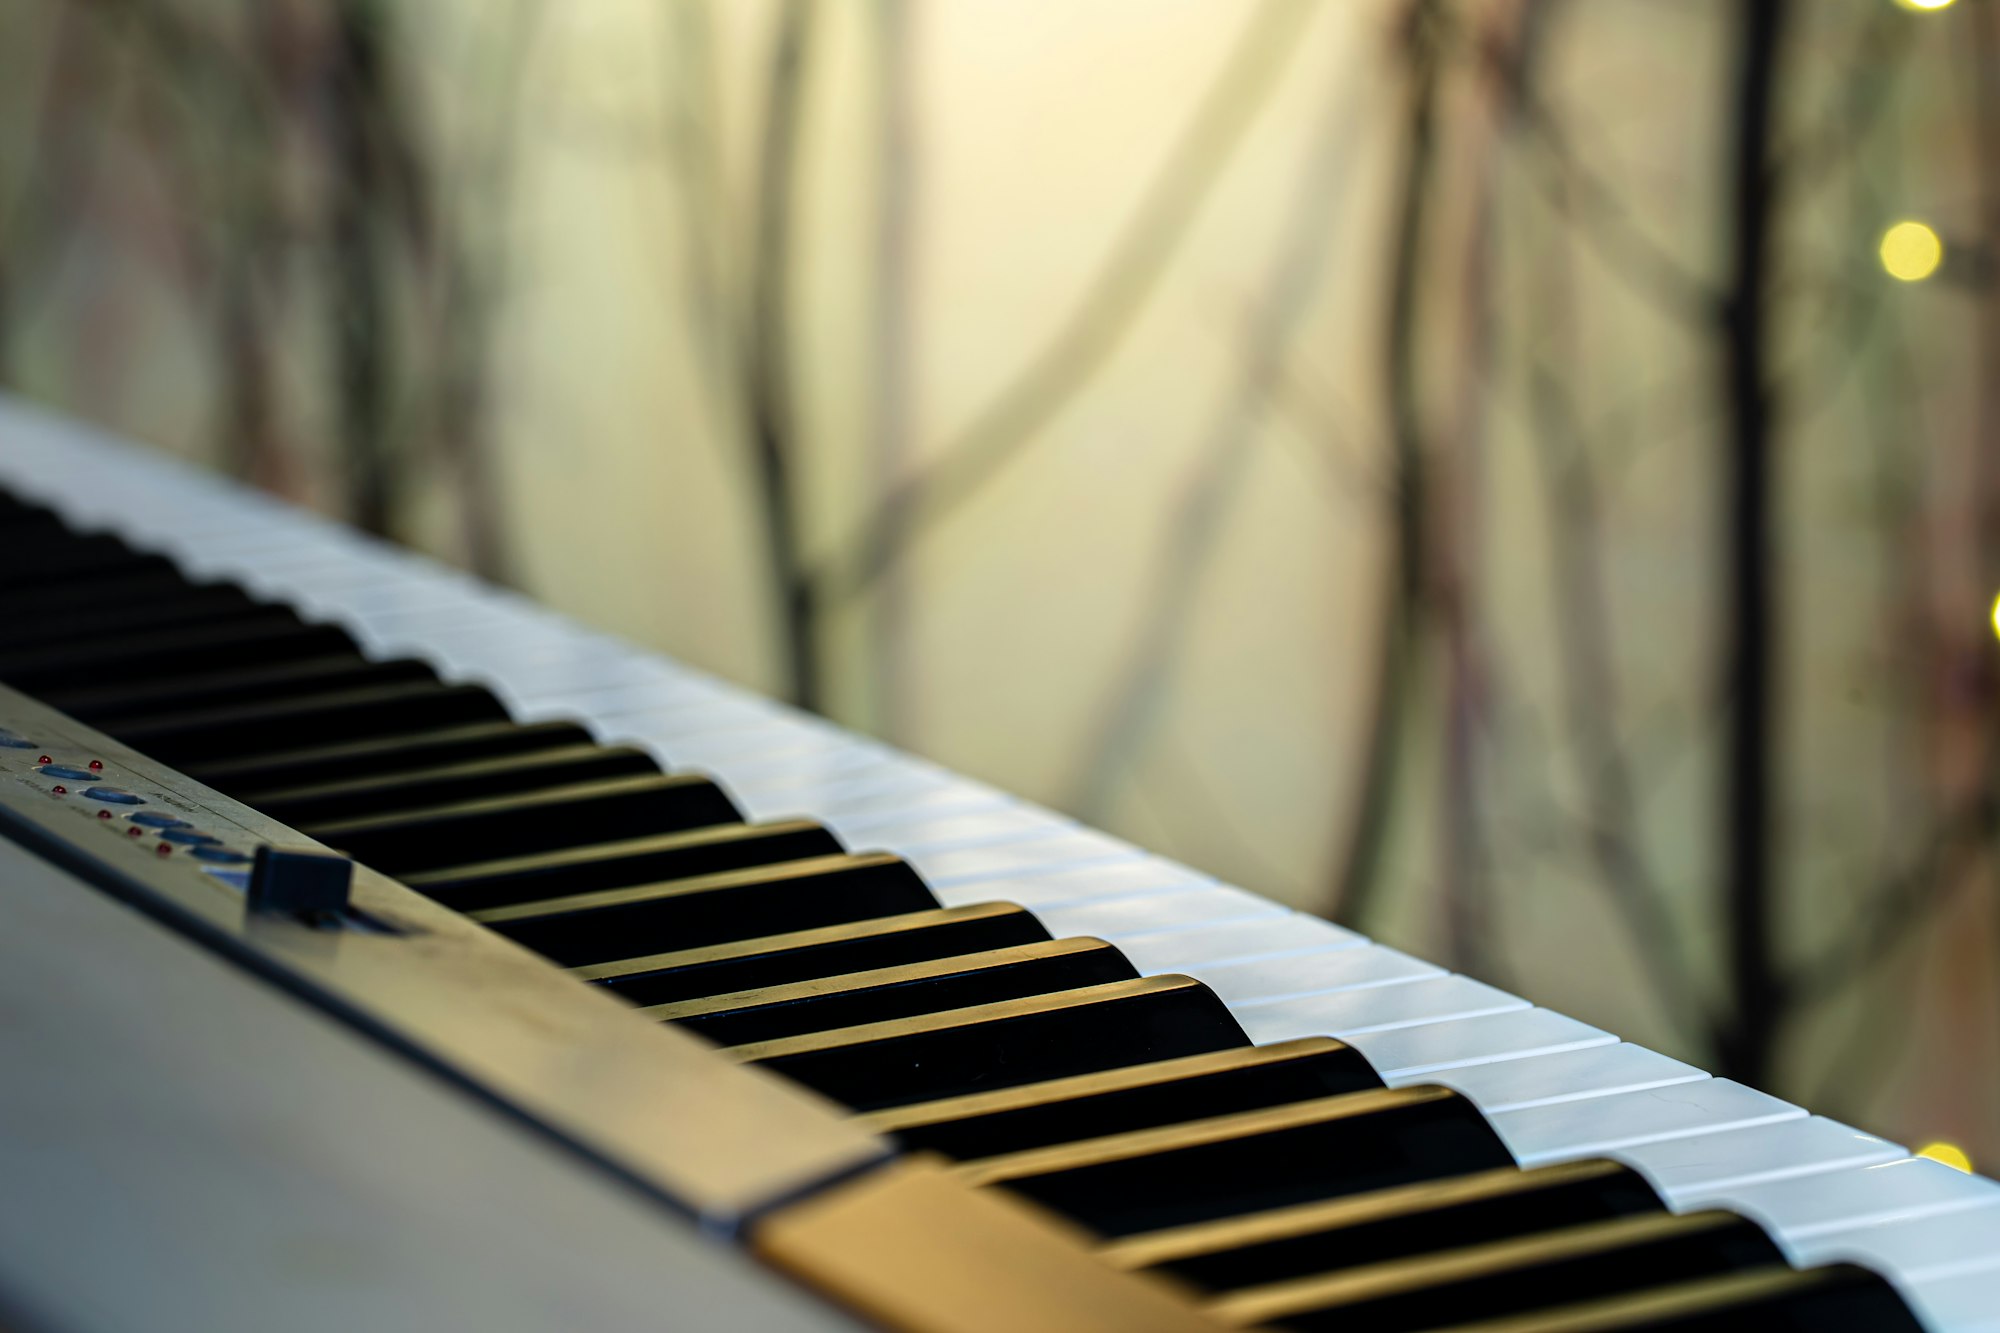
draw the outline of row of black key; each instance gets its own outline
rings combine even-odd
[[[1229,1323],[1400,1330],[1570,1309],[1568,1327],[1915,1328],[1886,1283],[1853,1269],[1794,1274],[1758,1227],[1725,1214],[1672,1215],[1635,1172],[1604,1161],[1522,1171],[1472,1104],[1444,1087],[1386,1088],[1357,1051],[1324,1037],[1255,1048],[1213,992],[1187,977],[1140,977],[1117,949],[1097,940],[1053,940],[1032,913],[1007,903],[941,908],[909,864],[885,853],[850,853],[828,830],[804,820],[751,825],[712,780],[662,772],[644,751],[598,744],[574,724],[517,725],[483,688],[445,684],[418,661],[372,662],[345,633],[223,585],[188,583],[163,561],[101,535],[79,536],[34,507],[0,500],[7,525],[33,534],[34,560],[0,576],[0,613],[34,613],[35,641],[0,652],[0,678],[430,895],[668,1021],[840,1101],[909,1148],[951,1157],[968,1180],[1029,1197],[1103,1236],[1107,1260],[1200,1288]]]

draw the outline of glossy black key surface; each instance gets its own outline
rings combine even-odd
[[[1246,1045],[1247,1038],[1221,1001],[1206,987],[1186,977],[1158,976],[1057,994],[735,1048],[733,1054],[785,1075],[861,1112]]]
[[[437,682],[433,669],[416,660],[368,661],[355,653],[345,652],[324,657],[143,680],[111,686],[46,690],[37,695],[44,703],[114,734],[129,719],[271,701],[289,701],[327,692],[358,690],[400,684]]]
[[[278,616],[243,617],[192,627],[173,625],[75,639],[53,647],[39,646],[0,654],[0,679],[28,694],[54,694],[120,684],[147,684],[159,678],[238,669],[247,666],[356,654],[353,640],[336,626],[307,624],[285,613]]]
[[[1118,950],[1097,939],[1065,939],[883,969],[649,1008],[645,1012],[723,1045],[739,1045],[998,1002],[1136,978],[1137,972]]]
[[[577,966],[672,949],[683,950],[761,937],[774,930],[803,930],[936,908],[935,900],[909,865],[887,854],[857,855],[806,856],[782,863],[513,904],[472,912],[473,919],[561,964]],[[418,875],[412,887],[431,892]]]
[[[160,626],[193,626],[235,619],[277,616],[297,620],[291,609],[259,602],[238,586],[219,584],[188,585],[166,568],[121,578],[47,589],[22,589],[12,598],[0,596],[0,617],[19,623],[32,623],[36,631],[30,643],[58,644],[71,639]]]
[[[730,824],[417,872],[403,877],[408,885],[459,911],[478,912],[519,903],[663,882],[843,853],[843,847],[830,831],[806,821],[784,821],[761,825]],[[716,941],[712,940],[632,944],[627,954]],[[622,954],[612,952],[561,961],[602,961]],[[854,917],[830,916],[814,924],[829,924]]]
[[[158,568],[161,557],[136,552],[114,537],[103,534],[87,534],[65,540],[42,543],[21,541],[10,544],[6,561],[0,563],[0,590],[53,587]]]
[[[1472,1102],[1447,1089],[1426,1086],[1355,1093],[1108,1138],[991,1158],[957,1168],[978,1183],[998,1183],[1109,1238],[1512,1164],[1505,1147]]]
[[[490,692],[476,685],[443,685],[433,681],[415,681],[361,689],[340,690],[294,698],[117,719],[102,728],[135,749],[178,768],[193,769],[209,761],[268,754],[278,750],[485,721],[505,721],[505,709]]]
[[[1120,1266],[1155,1270],[1205,1290],[1221,1291],[1300,1278],[1331,1270],[1381,1263],[1623,1217],[1665,1211],[1657,1194],[1638,1172],[1611,1161],[1583,1161],[1527,1170],[1511,1168],[1235,1218],[1220,1223],[1128,1238],[1111,1253]]]
[[[194,763],[188,769],[190,776],[253,805],[268,793],[293,792],[386,775],[495,758],[591,745],[591,734],[578,723],[558,721],[522,724],[504,720],[428,728],[421,725],[390,735],[286,749],[273,749],[228,759]]]
[[[408,767],[313,785],[263,790],[254,802],[261,812],[295,828],[338,820],[355,819],[603,779],[659,774],[658,764],[645,752],[631,747],[582,744],[485,757],[420,768]]]
[[[710,778],[653,773],[569,784],[304,826],[302,832],[394,877],[477,861],[525,856],[679,830],[740,822],[740,813]]]
[[[942,958],[1048,940],[1049,934],[1032,913],[1012,904],[990,903],[920,911],[691,949],[651,954],[579,967],[575,975],[612,990],[634,1004],[658,1004]]]
[[[904,1147],[967,1160],[1381,1087],[1381,1080],[1359,1052],[1329,1038],[1308,1038],[1271,1047],[1234,1050],[1015,1089],[1008,1093],[899,1108],[872,1120],[872,1127],[891,1135]]]
[[[1723,1213],[1661,1214],[1620,1219],[1564,1232],[1544,1233],[1468,1250],[1436,1252],[1419,1261],[1348,1270],[1316,1283],[1308,1281],[1246,1291],[1233,1298],[1243,1309],[1274,1313],[1272,1321],[1299,1333],[1405,1333],[1515,1315],[1678,1282],[1783,1264],[1783,1253],[1754,1223]]]

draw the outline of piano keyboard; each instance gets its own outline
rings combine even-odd
[[[956,1180],[1029,1200],[1086,1229],[1106,1264],[1175,1282],[1220,1326],[1351,1329],[1743,1328],[2000,1330],[2000,1187],[1238,888],[555,615],[524,599],[173,462],[22,409],[0,405],[0,510],[15,558],[0,573],[0,607],[18,632],[0,655],[0,681],[385,874],[751,1067],[781,1075],[849,1108],[864,1129],[947,1161]],[[221,856],[209,870],[240,888],[247,871]]]

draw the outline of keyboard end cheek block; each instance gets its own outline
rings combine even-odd
[[[911,866],[888,857],[839,858],[815,871],[816,862],[795,862],[771,868],[578,896],[573,902],[555,899],[475,913],[473,919],[564,966],[580,966],[609,959],[752,939],[776,933],[935,908],[935,901]]]

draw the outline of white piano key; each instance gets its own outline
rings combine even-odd
[[[571,621],[521,599],[489,589],[467,600],[467,609],[478,613],[438,624],[411,623],[400,612],[386,613],[382,622],[364,615],[351,616],[367,633],[404,639],[435,650],[457,652],[488,650],[525,660],[548,651],[565,651],[573,637],[618,645],[627,652],[639,652],[609,635],[581,633]],[[656,663],[670,672],[685,670],[673,662],[655,658]]]
[[[517,653],[507,662],[482,664],[474,669],[515,707],[541,709],[562,705],[583,712],[606,715],[640,711],[669,705],[679,707],[724,707],[732,701],[721,691],[668,671],[640,655],[581,638],[532,657]]]
[[[1067,900],[1059,895],[1070,883],[1047,881],[1043,877],[1059,871],[1095,869],[1121,862],[1149,859],[1138,848],[1095,832],[1080,831],[1049,838],[984,847],[917,853],[906,857],[936,893],[979,884],[989,886],[979,897],[958,901],[986,901],[1002,897],[1029,907]],[[1165,871],[1148,887],[1159,888],[1174,882]],[[1078,885],[1068,898],[1096,895]],[[994,886],[1006,882],[1006,892]],[[1110,884],[1111,879],[1092,882]],[[1179,873],[1198,879],[1190,872]]]
[[[851,809],[867,810],[907,803],[913,808],[924,806],[933,794],[949,787],[949,780],[918,765],[886,755],[872,763],[847,768],[831,776],[819,771],[792,772],[783,770],[731,779],[724,785],[753,818],[808,817],[824,818]]]
[[[1711,1077],[1704,1071],[1636,1045],[1621,1043],[1436,1071],[1421,1075],[1384,1079],[1393,1086],[1434,1082],[1459,1090],[1490,1114],[1691,1082]]]
[[[636,697],[629,706],[618,707],[613,700],[589,708],[592,720],[607,726],[643,727],[648,733],[664,740],[698,739],[728,732],[788,724],[812,728],[826,725],[818,719],[776,703],[714,683],[689,678],[687,691],[661,697],[654,701]]]
[[[1676,1207],[1724,1207],[1753,1216],[1788,1245],[1831,1230],[1917,1218],[2000,1204],[2000,1184],[1921,1158],[1907,1158],[1882,1164],[1837,1170],[1778,1181],[1730,1187],[1676,1197]]]
[[[620,739],[644,746],[663,757],[670,767],[708,771],[724,779],[781,764],[815,762],[822,772],[837,772],[871,762],[885,752],[880,748],[831,732],[822,732],[785,722],[698,738],[662,738],[645,728],[607,725],[595,719],[585,719],[593,732],[605,740]]]
[[[920,872],[931,865],[923,880],[946,907],[963,907],[968,903],[1018,903],[1030,911],[1122,897],[1135,897],[1207,885],[1211,879],[1159,857],[1108,851],[1091,856],[1097,841],[1078,843],[1072,839],[1054,839],[1053,847],[989,847],[911,860]],[[1031,858],[1039,852],[1054,858],[1081,854],[1085,865],[1034,865]],[[966,880],[935,874],[936,867],[959,867],[966,872]]]
[[[1345,1040],[1363,1033],[1529,1008],[1528,1001],[1462,976],[1452,975],[1378,989],[1313,996],[1244,1009],[1237,1017],[1252,1041],[1261,1044],[1320,1034]]]
[[[1685,1207],[1721,1189],[1897,1160],[1909,1155],[1901,1146],[1824,1117],[1811,1117],[1683,1139],[1626,1147],[1613,1154],[1644,1173],[1670,1203]]]
[[[830,779],[865,769],[892,754],[883,748],[851,740],[801,741],[796,748],[775,747],[769,751],[723,760],[690,758],[676,745],[656,743],[635,737],[626,742],[646,748],[671,770],[704,772],[727,787],[765,773],[795,765]],[[616,732],[591,726],[593,733],[610,743]]]
[[[751,761],[731,766],[726,773],[712,767],[705,768],[730,794],[759,790],[760,780],[768,774],[792,773],[809,787],[831,788],[837,785],[887,779],[897,768],[896,756],[891,751],[868,748],[828,748],[796,753],[766,769]],[[672,748],[655,744],[643,737],[592,727],[593,733],[605,743],[628,743],[645,749],[670,770],[704,771],[704,766],[679,762]],[[817,816],[819,806],[802,807],[794,802],[785,813],[809,817]]]
[[[519,722],[583,721],[604,711],[597,706],[600,700],[639,693],[656,698],[671,690],[692,705],[726,706],[726,701],[714,696],[704,696],[677,682],[662,681],[641,667],[613,658],[595,660],[550,662],[522,671],[476,663],[445,663],[432,659],[440,674],[461,682],[478,683],[489,689]]]
[[[1227,924],[1192,934],[1140,935],[1121,941],[1121,948],[1142,974],[1185,973],[1211,968],[1366,946],[1365,938],[1309,914],[1287,911],[1276,917]]]
[[[828,804],[815,808],[823,820],[845,838],[880,837],[886,842],[901,843],[901,839],[882,831],[909,820],[1010,811],[1033,811],[1057,822],[1059,828],[1042,827],[1044,836],[1076,827],[1075,821],[1058,818],[996,789],[938,772],[930,772],[911,766],[928,780],[920,789],[898,793],[878,791],[844,799],[839,792],[830,793]]]
[[[835,737],[852,742],[858,738],[771,701],[739,696],[725,708],[711,710],[698,707],[623,711],[594,710],[588,720],[595,726],[641,732],[660,743],[726,754],[734,747],[749,745],[768,747],[768,738],[786,739],[797,736]]]
[[[239,580],[252,591],[291,602],[304,613],[330,619],[366,632],[415,627],[426,628],[478,621],[490,612],[476,597],[468,597],[464,592],[427,584],[392,585],[364,594],[351,592],[346,594],[322,593],[252,576]]]
[[[2000,1279],[1991,1270],[1913,1281],[1891,1272],[1890,1276],[1925,1326],[1940,1333],[2000,1333]]]
[[[1061,837],[1082,828],[1075,823],[1033,806],[1017,806],[980,812],[933,814],[920,811],[898,821],[870,823],[851,835],[838,824],[831,825],[857,850],[887,850],[903,856]]]
[[[1545,1009],[1531,1008],[1354,1035],[1351,1042],[1384,1078],[1408,1081],[1418,1076],[1444,1070],[1616,1043],[1618,1039],[1612,1034]]]
[[[1591,1155],[1602,1155],[1637,1144],[1718,1132],[1752,1125],[1806,1117],[1804,1110],[1728,1080],[1708,1080],[1576,1102],[1554,1104],[1495,1114],[1489,1117],[1495,1129],[1522,1165],[1537,1165]]]
[[[525,656],[543,651],[548,633],[534,627],[533,622],[502,607],[475,603],[454,609],[451,614],[432,618],[392,616],[365,617],[342,611],[327,617],[346,628],[364,647],[379,654],[415,655],[442,662],[467,662],[502,667]]]
[[[1122,945],[1131,937],[1147,937],[1286,915],[1285,909],[1257,895],[1235,888],[1217,885],[1165,893],[1084,901],[1065,906],[1040,909],[1035,914],[1054,937],[1091,936]]]
[[[1934,1279],[1980,1272],[2000,1273],[2000,1200],[1968,1208],[1914,1219],[1835,1229],[1800,1238],[1787,1247],[1789,1259],[1800,1266],[1847,1262],[1900,1272],[1912,1280]]]
[[[1441,968],[1385,946],[1371,944],[1346,949],[1336,942],[1329,948],[1280,958],[1219,965],[1197,965],[1180,969],[1206,983],[1234,1012],[1306,996],[1405,983],[1446,975]]]
[[[517,684],[503,679],[506,670],[489,668],[466,673],[495,689],[521,721],[567,718],[613,726],[645,718],[648,733],[664,745],[672,744],[672,732],[655,724],[654,714],[670,703],[691,713],[700,712],[718,721],[750,726],[770,725],[770,713],[691,682],[668,679],[620,679],[552,683],[546,674]]]
[[[317,598],[334,603],[351,602],[364,608],[392,598],[398,605],[419,594],[478,599],[486,594],[479,584],[463,574],[434,567],[407,566],[379,557],[352,559],[333,553],[298,553],[298,560],[287,565],[264,556],[242,563],[241,576],[285,590],[291,595]]]

